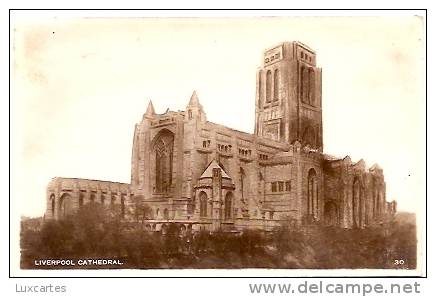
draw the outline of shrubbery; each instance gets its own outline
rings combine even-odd
[[[108,268],[136,268],[140,269],[153,268],[302,268],[414,268],[416,264],[416,238],[414,225],[397,220],[382,226],[358,230],[349,230],[331,227],[314,226],[298,230],[292,226],[283,226],[275,231],[267,233],[260,231],[250,230],[240,233],[217,232],[213,233],[205,232],[180,234],[177,225],[169,224],[165,235],[155,232],[145,231],[142,221],[128,224],[124,223],[116,212],[109,212],[97,204],[89,204],[81,208],[76,214],[63,220],[45,222],[39,230],[22,227],[21,240],[21,260],[22,268],[35,268],[33,260],[44,259],[105,259],[121,259],[125,265],[121,267],[104,267]],[[401,267],[394,266],[394,259],[405,259],[405,264]]]

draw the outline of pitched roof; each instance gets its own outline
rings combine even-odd
[[[227,178],[231,179],[230,177],[218,163],[214,158],[210,163],[206,169],[200,177],[200,179],[203,178],[212,178],[213,176],[213,170],[214,168],[218,168],[221,169],[221,174],[223,178]]]

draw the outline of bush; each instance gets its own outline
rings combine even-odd
[[[142,222],[124,223],[117,212],[108,212],[97,204],[89,204],[80,209],[77,213],[64,220],[45,222],[40,229],[27,227],[22,223],[21,240],[22,255],[21,260],[22,268],[35,268],[32,261],[39,259],[119,258],[126,264],[122,268],[289,268],[311,269],[318,268],[326,269],[333,268],[401,268],[412,269],[416,267],[416,227],[410,221],[396,220],[383,226],[375,226],[371,228],[347,230],[333,227],[313,226],[298,229],[291,225],[284,225],[273,232],[267,233],[257,230],[246,230],[240,233],[218,232],[212,233],[203,231],[193,234],[187,233],[182,235],[178,224],[168,224],[165,233],[144,231]],[[405,259],[405,264],[401,266],[394,266],[394,259]]]

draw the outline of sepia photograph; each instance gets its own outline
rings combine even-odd
[[[412,14],[364,16],[288,15],[215,16],[201,15],[193,17],[113,13],[24,11],[15,13],[11,21],[11,192],[11,270],[15,275],[72,273],[76,270],[110,271],[112,276],[128,274],[134,276],[157,270],[162,275],[183,269],[190,276],[228,272],[235,277],[243,274],[310,276],[328,275],[393,276],[421,276],[425,275],[426,185],[426,62],[425,16]]]

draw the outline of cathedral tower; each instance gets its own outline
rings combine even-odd
[[[255,129],[255,134],[260,137],[264,137],[283,142],[292,143],[297,140],[303,144],[322,151],[323,144],[322,121],[322,111],[321,68],[316,67],[316,53],[306,45],[296,41],[283,43],[264,52],[263,66],[257,71]]]

